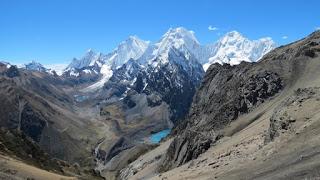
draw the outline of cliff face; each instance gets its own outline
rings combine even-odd
[[[319,45],[320,37],[320,32],[316,32],[302,40],[276,49],[269,53],[258,63],[242,63],[236,66],[213,64],[208,69],[200,87],[194,97],[192,106],[186,119],[174,129],[173,134],[176,136],[163,159],[163,164],[160,169],[163,171],[176,167],[198,157],[202,153],[204,152],[219,139],[224,136],[224,128],[240,116],[248,113],[255,109],[266,101],[276,98],[280,92],[284,92],[296,85],[298,79],[308,72],[304,68],[311,63],[310,59],[316,58],[320,49]]]

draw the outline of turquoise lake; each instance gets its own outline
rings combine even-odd
[[[167,129],[163,130],[159,132],[155,133],[150,136],[150,141],[153,143],[159,143],[161,139],[165,137],[170,133],[171,129]]]

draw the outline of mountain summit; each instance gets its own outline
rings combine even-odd
[[[186,53],[188,51],[192,53],[196,50],[200,48],[200,45],[198,41],[194,35],[194,31],[189,31],[186,29],[182,27],[177,27],[179,28],[170,28],[162,37],[158,42],[152,45],[147,49],[145,54],[140,58],[139,62],[142,64],[151,64],[156,62],[151,62],[157,57],[160,62],[164,64],[167,63],[169,51],[173,49],[178,49],[176,50],[182,51]]]
[[[243,61],[248,62],[255,62],[262,58],[264,55],[276,47],[275,43],[272,39],[268,37],[255,40],[250,40],[238,32],[236,31],[231,31],[218,40],[213,46],[213,52],[214,52],[211,56],[203,66],[205,70],[212,64],[214,63],[235,65],[239,64]]]

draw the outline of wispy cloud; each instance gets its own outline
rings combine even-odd
[[[211,24],[208,28],[209,31],[217,31],[219,29],[217,27],[213,27]]]
[[[315,30],[320,30],[320,27],[316,27]]]
[[[288,39],[288,36],[282,36],[282,39]]]

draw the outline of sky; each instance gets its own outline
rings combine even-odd
[[[271,37],[279,46],[302,38],[320,27],[320,0],[314,0],[270,0],[266,1],[250,0],[144,0],[0,0],[0,60],[8,61],[14,64],[20,64],[35,60],[43,64],[62,64],[69,63],[73,57],[80,57],[90,48],[100,52],[107,53],[111,51],[122,41],[132,35],[136,35],[143,40],[158,41],[168,29],[181,26],[193,31],[201,44],[213,43],[225,33],[235,29],[250,39],[257,39],[263,37]]]

